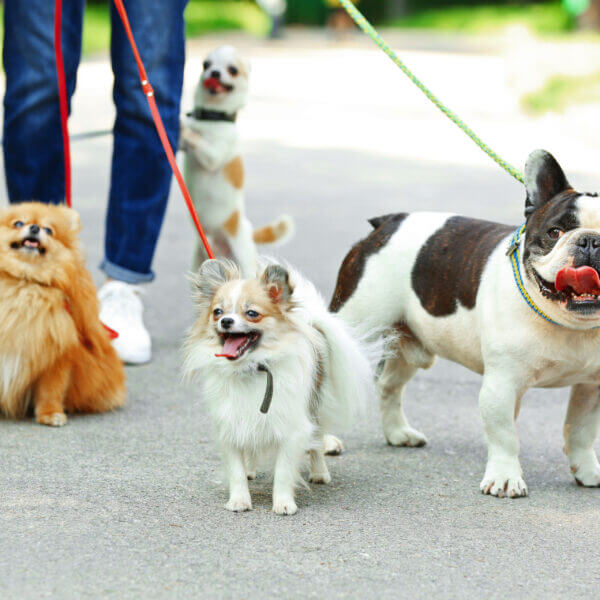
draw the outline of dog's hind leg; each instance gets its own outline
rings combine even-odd
[[[324,456],[325,441],[323,440],[318,448],[310,450],[310,468],[309,481],[315,483],[328,484],[332,480],[326,464]]]
[[[569,459],[571,469],[578,484],[588,487],[595,487],[600,486],[600,465],[594,450],[593,446],[600,430],[600,388],[596,385],[587,385],[582,384],[573,386],[570,397],[564,428],[565,445],[564,450]]]
[[[245,278],[252,278],[256,276],[257,264],[257,254],[255,245],[253,239],[253,229],[251,224],[241,211],[235,211],[223,226],[223,232],[229,245],[233,257]]]
[[[246,475],[248,480],[252,480],[256,479],[257,465],[257,458],[254,452],[248,451],[244,451],[243,453]]]
[[[332,434],[324,434],[324,452],[326,455],[335,456],[339,455],[343,452],[344,448],[343,442],[338,438]]]
[[[401,354],[386,359],[378,381],[378,386],[380,397],[380,405],[384,434],[388,443],[393,446],[404,446],[415,447],[424,446],[428,440],[423,434],[411,427],[404,413],[402,404],[405,386],[415,374],[418,367],[408,364]]]

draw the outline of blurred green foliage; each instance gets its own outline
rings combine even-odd
[[[426,10],[388,21],[385,25],[402,27],[423,28],[474,33],[485,33],[500,29],[513,24],[520,24],[528,27],[533,31],[540,34],[554,34],[572,30],[575,26],[575,19],[557,2],[540,4],[498,5],[463,6]]]
[[[523,97],[521,102],[524,109],[528,112],[534,114],[542,114],[548,112],[561,112],[570,105],[586,103],[600,103],[600,72],[582,76],[574,76],[562,75],[551,77],[540,90],[528,94]]]

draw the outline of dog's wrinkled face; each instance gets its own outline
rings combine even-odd
[[[79,216],[74,210],[61,206],[48,205],[36,202],[30,202],[14,205],[0,212],[0,270],[18,278],[25,278],[47,283],[59,265],[73,260],[79,253],[78,235],[80,228]]]
[[[233,46],[219,46],[207,56],[203,64],[203,71],[195,95],[195,107],[209,110],[222,111],[228,114],[235,114],[245,105],[248,89],[249,64],[239,56],[238,52]]]
[[[207,260],[202,266],[195,281],[197,290],[195,298],[201,312],[200,321],[203,326],[204,341],[214,349],[214,355],[220,358],[242,363],[253,360],[260,362],[286,343],[286,339],[294,333],[285,315],[294,307],[290,298],[292,291],[287,270],[277,265],[269,265],[258,279],[245,280],[240,278],[237,269],[227,262],[219,260]]]
[[[523,255],[523,264],[531,293],[536,295],[535,300],[553,318],[561,323],[575,327],[586,328],[600,325],[600,199],[592,194],[581,194],[571,188],[560,166],[551,155],[543,151],[534,151],[526,163],[525,180],[527,190],[526,213],[527,221]]]

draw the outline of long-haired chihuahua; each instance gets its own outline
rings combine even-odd
[[[230,511],[247,511],[252,507],[247,479],[254,479],[257,464],[265,457],[274,458],[273,511],[278,514],[293,514],[298,510],[293,496],[302,460],[308,450],[310,458],[310,482],[329,483],[331,479],[324,458],[324,434],[332,428],[345,426],[373,391],[373,372],[363,343],[356,339],[347,325],[328,311],[324,302],[312,284],[295,272],[277,264],[268,264],[256,279],[242,279],[238,269],[231,261],[206,260],[193,280],[198,317],[184,345],[184,371],[187,376],[198,375],[214,422],[229,480],[229,500],[225,506]]]

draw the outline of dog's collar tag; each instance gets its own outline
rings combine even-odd
[[[197,120],[213,121],[217,121],[236,122],[237,113],[229,114],[222,111],[208,110],[200,108],[196,108],[191,112],[187,113],[187,116],[191,117]]]
[[[260,409],[260,413],[266,414],[270,407],[273,396],[273,377],[271,371],[262,363],[257,366],[258,371],[262,371],[266,373],[267,377],[267,383],[264,397]]]

